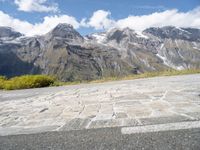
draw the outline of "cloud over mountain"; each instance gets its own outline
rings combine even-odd
[[[155,12],[151,14],[138,16],[130,15],[128,17],[117,20],[113,19],[110,11],[98,10],[93,13],[90,18],[86,18],[79,20],[72,16],[65,14],[49,16],[44,17],[42,22],[32,23],[12,17],[12,16],[0,10],[0,26],[8,26],[13,28],[17,31],[29,36],[36,35],[40,35],[46,33],[56,26],[57,24],[62,23],[67,23],[72,25],[75,29],[82,28],[94,28],[94,30],[110,29],[115,27],[122,28],[128,27],[135,30],[143,30],[149,27],[159,27],[166,26],[189,27],[200,28],[200,7],[199,7],[187,12],[181,12],[176,9],[168,10],[160,12]],[[38,1],[41,5],[45,4],[46,0],[42,0]],[[24,0],[16,0],[15,1],[21,2]],[[34,0],[29,0],[32,2]]]
[[[47,16],[43,18],[43,22],[38,23],[34,24],[29,23],[29,22],[17,19],[12,17],[5,13],[1,11],[0,12],[0,26],[6,26],[14,28],[15,30],[20,32],[26,35],[30,36],[35,35],[39,35],[44,34],[48,32],[56,26],[57,24],[62,23],[66,23],[71,24],[75,29],[79,28],[80,24],[74,17],[66,15],[61,15]]]
[[[99,11],[95,11],[92,16],[87,23],[89,26],[93,27],[97,30],[102,29],[107,29],[113,27],[115,23],[115,21],[110,18],[111,14],[111,12],[102,10],[97,10]]]
[[[90,19],[88,23],[88,25],[95,28],[96,29],[108,29],[112,27],[116,27],[123,28],[128,27],[135,30],[143,30],[149,27],[155,27],[170,26],[185,27],[189,27],[200,28],[200,7],[199,7],[187,12],[180,12],[176,9],[168,10],[161,12],[155,12],[151,14],[148,15],[136,16],[131,15],[125,18],[124,18],[117,20],[111,19],[111,13],[108,11],[100,10],[96,11]]]

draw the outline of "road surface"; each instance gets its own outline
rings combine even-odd
[[[200,74],[190,75],[166,77],[160,77],[144,79],[111,82],[96,84],[85,84],[69,86],[35,89],[12,91],[0,91],[0,149],[94,149],[195,149],[200,150]]]

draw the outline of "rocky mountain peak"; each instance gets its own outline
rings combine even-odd
[[[135,32],[134,30],[127,27],[122,30],[124,34],[136,33]]]
[[[49,33],[48,32],[46,36],[49,38],[60,38],[67,39],[71,41],[83,41],[83,37],[74,29],[72,25],[67,24],[63,23],[58,24],[53,30],[52,29]]]
[[[64,23],[59,23],[53,30],[52,32],[66,31],[69,32],[70,31],[74,31],[74,29],[72,25]]]
[[[0,38],[16,38],[22,36],[22,34],[13,30],[12,28],[8,27],[2,27],[4,26],[0,27]]]
[[[168,38],[167,39],[171,38],[172,39],[176,39],[192,41],[200,41],[200,29],[185,28],[181,28],[172,26],[166,26],[164,27],[160,27],[162,28],[156,27],[152,27],[145,30],[144,31],[145,33],[150,34],[154,36],[159,37],[163,39],[164,39]]]
[[[107,36],[107,40],[109,41],[116,40],[117,44],[118,43],[123,40],[126,39],[134,39],[134,38],[136,35],[135,31],[129,28],[120,29],[116,28],[113,29],[109,31],[108,30]]]

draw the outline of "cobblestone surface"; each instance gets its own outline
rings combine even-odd
[[[154,78],[112,82],[97,84],[87,84],[68,86],[36,89],[12,91],[0,91],[0,135],[21,134],[51,131],[75,130],[84,129],[108,127],[133,126],[137,126],[151,124],[159,124],[173,122],[191,121],[200,119],[200,74],[195,75],[191,75],[167,77],[158,77]]]

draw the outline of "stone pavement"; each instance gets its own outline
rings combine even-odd
[[[111,82],[95,84],[85,84],[69,86],[35,89],[12,91],[0,91],[0,135],[4,136],[5,135],[26,134],[50,131],[62,131],[88,129],[111,127],[115,127],[138,126],[160,124],[192,121],[196,121],[200,120],[200,74],[190,75],[167,77],[159,77],[153,78]]]

